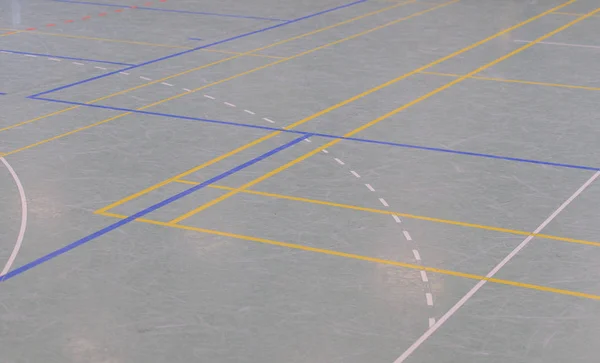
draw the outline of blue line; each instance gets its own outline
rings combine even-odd
[[[0,49],[0,52],[6,52],[15,54],[30,55],[49,57],[60,59],[76,60],[108,64],[119,65],[132,66],[135,64],[117,62],[98,60],[84,58],[80,58],[64,56],[59,56],[46,54],[17,51],[4,49]]]
[[[134,9],[139,10],[145,10],[166,12],[170,12],[192,14],[206,15],[224,17],[239,18],[259,20],[276,21],[288,21],[282,19],[272,18],[253,16],[248,16],[231,14],[227,14],[206,12],[202,12],[179,10],[165,9],[159,8],[143,7],[139,6]],[[79,4],[103,6],[112,7],[127,8],[131,8],[131,6],[114,4],[107,3],[87,2],[82,1],[60,0],[52,0],[58,2]]]
[[[191,38],[191,37],[187,39],[192,40],[202,41],[204,39],[198,38]]]
[[[35,98],[36,97],[51,93],[102,78],[124,71],[126,71],[169,59],[193,52],[213,46],[239,39],[291,24],[297,22],[324,14],[330,12],[362,3],[363,3],[369,0],[358,0],[351,3],[343,5],[299,18],[265,28],[253,31],[232,37],[194,48],[152,60],[126,68],[114,71],[62,86],[30,96]]]
[[[456,150],[424,146],[367,139],[341,136],[329,134],[286,129],[266,126],[256,125],[227,121],[216,120],[186,116],[139,110],[76,102],[58,100],[46,98],[34,98],[32,99],[82,106],[90,107],[155,116],[179,119],[225,125],[258,129],[269,131],[276,131],[295,134],[306,135],[311,135],[325,138],[359,142],[429,151],[441,152],[445,153],[494,159],[535,164],[574,169],[596,171],[600,171],[600,168],[580,165],[560,163],[513,157]]]
[[[198,185],[192,187],[134,214],[95,232],[48,254],[15,269],[0,277],[0,282],[5,281],[23,273],[43,263],[68,252],[73,249],[89,242],[131,222],[178,200],[188,195],[227,177],[267,158],[294,145],[311,136],[307,134],[293,140],[268,152],[246,162],[206,181]]]
[[[7,93],[1,92],[0,91],[0,95],[7,95]]]

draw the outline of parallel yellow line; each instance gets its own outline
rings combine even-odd
[[[0,37],[8,36],[11,35],[21,33],[24,31],[20,31],[16,30],[17,31],[10,31],[7,33],[0,34]]]
[[[325,109],[283,128],[289,130],[357,100],[387,87],[393,84],[452,58],[475,48],[485,43],[508,33],[570,4],[576,0],[569,0],[563,4],[544,12],[506,29],[453,53],[387,82]],[[212,160],[166,180],[115,202],[99,210],[105,212],[117,206],[125,203],[158,188],[175,180],[183,177],[235,154],[263,141],[255,141],[231,151]],[[281,132],[274,132],[258,140],[267,140],[279,134]]]
[[[75,35],[37,31],[14,31],[10,34],[17,33],[28,33],[60,37],[81,39],[105,42],[111,42],[129,44],[158,47],[181,49],[193,49],[193,47],[178,45],[174,45],[154,43],[126,40],[122,39],[104,38],[94,37]],[[207,48],[199,50],[203,52],[207,52],[228,54],[239,55],[243,52],[237,52]],[[280,59],[285,57],[268,55],[258,54],[246,54],[244,55],[258,57]],[[0,28],[0,30],[11,30],[13,29]],[[3,35],[9,35],[8,33]]]
[[[417,1],[415,0],[409,0],[402,3],[397,4],[365,14],[334,24],[283,40],[220,60],[159,79],[137,86],[121,91],[116,92],[93,100],[85,103],[91,104],[120,95],[158,83],[193,72],[216,65],[282,44],[309,36],[380,13]],[[338,43],[351,39],[351,36],[338,41],[329,43],[302,53],[273,62],[267,64],[206,85],[188,92],[179,94],[137,109],[142,110],[183,96],[204,89],[208,88],[251,73],[310,53]],[[91,128],[88,126],[64,133],[51,138],[40,141],[12,151],[9,153],[14,154],[43,144]],[[78,108],[83,106],[72,106],[58,111],[5,127],[0,132],[24,125],[74,109]],[[89,126],[94,127],[130,114],[126,112],[115,118],[106,119]]]
[[[279,135],[282,131],[275,131],[218,157],[184,172],[138,192],[128,196],[98,210],[97,212],[105,212],[119,205],[123,204],[149,192],[176,180],[184,177],[196,171],[225,159],[262,142]],[[281,63],[287,60],[293,59],[336,44],[343,42],[396,23],[415,17],[451,4],[459,0],[452,0],[452,1],[438,5],[428,9],[393,21],[382,25],[318,47],[298,54],[282,60],[271,63],[221,80],[193,90],[195,92],[236,78],[268,67],[272,65]],[[313,117],[309,117],[300,122],[290,125],[283,129],[290,129],[302,123],[309,121]],[[145,107],[148,107],[180,97],[181,95],[176,95]],[[393,6],[396,8],[399,4]]]
[[[250,190],[243,190],[242,193],[300,202],[359,211],[373,213],[388,215],[395,215],[409,219],[421,220],[431,222],[485,230],[524,236],[533,236],[539,238],[600,247],[600,242],[563,237],[545,234],[537,234],[525,231],[471,223],[411,214],[358,206],[300,197]],[[232,191],[236,188],[218,185],[209,185],[209,188]],[[180,179],[174,181],[180,183],[191,185],[197,185],[201,183]]]
[[[488,77],[476,76],[470,76],[469,79],[500,82],[507,83],[514,83],[543,86],[574,89],[578,89],[594,91],[600,91],[600,87],[594,87],[563,84],[543,82],[530,81],[522,80],[508,79]],[[452,77],[456,78],[463,77],[463,75],[447,73],[433,72],[429,72],[425,71],[420,73],[423,74],[441,76]]]
[[[200,228],[185,225],[173,224],[144,218],[140,218],[135,221],[144,223],[184,230],[192,231],[250,241],[270,245],[311,252],[356,260],[400,267],[415,270],[424,270],[428,272],[482,281],[482,280],[494,283],[563,295],[596,300],[600,300],[600,295],[591,294],[569,290],[559,289],[550,287],[495,278],[489,278],[485,276],[448,270],[383,259],[319,248],[312,247],[291,243],[225,232]],[[123,219],[128,216],[112,213],[98,213],[105,216]]]
[[[360,132],[384,120],[445,90],[467,79],[472,76],[497,64],[519,53],[573,25],[591,16],[600,11],[600,7],[598,9],[568,23],[507,54],[478,68],[473,71],[442,86],[408,103],[373,120],[343,135],[346,138],[351,137]],[[336,139],[325,144],[304,155],[269,172],[239,187],[176,218],[168,223],[178,223],[208,208],[233,196],[240,192],[257,184],[293,166],[319,152],[324,149],[329,148],[342,141],[342,139]],[[574,1],[570,1],[551,10],[566,6]],[[422,67],[419,71],[425,70]]]

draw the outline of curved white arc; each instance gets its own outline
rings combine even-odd
[[[6,159],[0,156],[0,161],[4,164],[12,176],[18,189],[20,195],[21,201],[21,223],[19,233],[17,239],[12,252],[2,271],[0,272],[0,276],[4,276],[7,272],[8,273],[17,256],[22,245],[26,229],[27,223],[27,202],[24,189],[22,184],[18,176],[10,164],[6,160]]]

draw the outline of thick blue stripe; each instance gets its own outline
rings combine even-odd
[[[9,53],[27,55],[31,55],[61,59],[74,60],[84,61],[98,63],[117,65],[133,66],[135,64],[118,62],[100,60],[72,57],[64,56],[60,56],[47,54],[35,53],[18,51],[5,49],[0,49],[0,52],[5,52]]]
[[[252,16],[248,16],[232,14],[229,14],[206,12],[188,11],[146,7],[138,6],[135,10],[145,10],[165,12],[169,12],[191,14],[205,15],[223,17],[238,18],[259,20],[276,21],[288,21],[281,19],[264,17]],[[58,2],[79,4],[88,5],[104,6],[108,7],[131,8],[131,6],[106,3],[90,2],[79,1],[63,0],[52,0]]]
[[[100,75],[62,86],[30,96],[31,97],[37,97],[69,88],[109,76],[124,71],[126,71],[169,59],[217,45],[232,41],[270,30],[281,27],[307,19],[344,8],[366,2],[367,0],[358,0],[351,3],[343,5],[299,18],[265,28],[253,31],[222,40],[173,54],[125,68]]]
[[[147,115],[195,121],[224,125],[242,127],[272,131],[277,131],[289,133],[306,135],[309,134],[320,137],[367,143],[390,146],[430,151],[469,156],[488,158],[508,161],[528,163],[558,167],[594,171],[600,171],[600,168],[596,167],[545,161],[488,154],[440,148],[392,142],[350,137],[345,137],[336,135],[320,133],[311,133],[298,130],[291,130],[273,127],[240,123],[235,122],[207,119],[201,118],[138,110],[75,102],[58,100],[46,98],[34,98],[34,99],[67,104],[106,109],[117,111],[136,113]]]
[[[106,234],[133,221],[138,218],[141,218],[153,212],[186,196],[221,180],[233,174],[242,170],[294,145],[311,136],[307,134],[274,149],[210,179],[200,184],[194,186],[169,198],[162,201],[119,221],[63,247],[15,269],[0,277],[0,282],[7,280],[23,273],[41,264],[50,260]]]
[[[7,95],[7,93],[1,92],[0,91],[0,95]]]

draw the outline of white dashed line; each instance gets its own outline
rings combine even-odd
[[[412,238],[408,231],[404,230],[403,229],[403,233],[405,237],[408,241],[412,241]]]
[[[271,123],[276,123],[274,121],[269,119],[270,118],[263,118],[263,120],[264,120]]]
[[[192,90],[185,88],[182,89],[187,92],[192,92]]]
[[[389,207],[389,204],[384,200],[386,199],[380,198],[379,197],[379,201],[386,207]]]
[[[13,53],[5,51],[0,51],[1,53],[6,54],[13,54]]]
[[[236,105],[226,102],[223,103],[226,105],[232,107],[238,107]]]
[[[168,83],[164,82],[162,82],[160,83],[166,86],[173,87],[173,84]]]
[[[392,216],[397,223],[401,223],[401,222],[400,218],[396,215],[392,215]]]
[[[304,140],[308,143],[311,143],[312,141],[311,140],[307,138],[307,139]]]
[[[412,251],[416,260],[419,261],[421,261],[421,257],[418,251],[414,249]]]
[[[48,58],[48,60],[60,62],[61,60],[60,59],[52,58]]]
[[[26,57],[34,57],[34,58],[38,56],[35,55],[25,54]]]
[[[71,63],[79,66],[83,66],[85,64],[77,62],[73,62]]]
[[[371,185],[367,183],[367,184],[364,185],[372,192],[376,191],[375,190]]]
[[[118,72],[121,74],[125,75],[129,75],[129,73],[125,72]]]
[[[139,78],[144,80],[151,81],[152,79],[147,77],[141,76]]]
[[[107,70],[107,68],[96,66],[94,68],[103,70]]]
[[[322,152],[326,154],[329,152],[325,149],[321,150],[324,151]]]
[[[429,281],[428,278],[426,271],[422,271],[424,270],[420,271],[422,280],[423,282],[427,282]]]
[[[435,325],[436,320],[434,319],[436,318],[429,318],[429,325],[430,329],[433,325]]]
[[[334,158],[334,159],[337,163],[341,165],[345,165],[345,163],[341,160],[338,158]]]
[[[216,98],[208,95],[204,95],[204,97],[211,99],[215,100],[214,99]]]
[[[433,297],[431,293],[425,293],[426,297],[427,305],[432,306],[433,306]]]
[[[255,113],[249,110],[245,110],[243,111],[249,114],[254,115],[255,115]]]
[[[355,171],[350,171],[356,178],[360,178],[361,176]]]

